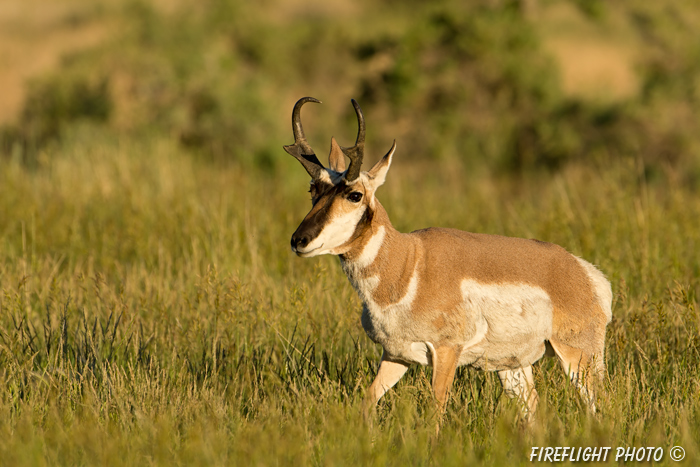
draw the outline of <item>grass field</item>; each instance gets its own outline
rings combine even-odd
[[[521,433],[514,421],[515,408],[502,397],[496,375],[460,369],[440,439],[432,441],[430,369],[414,368],[380,404],[380,423],[370,430],[360,418],[360,400],[376,369],[380,350],[367,339],[359,324],[360,304],[333,257],[303,260],[289,252],[288,239],[308,207],[304,171],[287,155],[281,174],[269,175],[232,166],[224,169],[196,163],[166,140],[108,144],[77,137],[32,171],[3,161],[0,281],[2,382],[0,455],[7,465],[171,463],[362,463],[461,464],[469,459],[490,464],[527,463],[530,446],[684,446],[690,466],[700,455],[699,345],[697,300],[700,203],[696,195],[665,183],[648,186],[630,164],[601,171],[573,167],[547,180],[496,181],[471,175],[468,167],[404,164],[399,155],[380,196],[398,228],[406,230],[433,225],[551,240],[598,264],[611,280],[615,292],[614,317],[608,331],[608,377],[598,416],[590,416],[552,359],[535,366],[542,411],[533,433]]]
[[[410,97],[376,95],[365,108],[369,144],[366,167],[378,159],[397,136],[398,150],[387,181],[377,194],[398,230],[409,231],[433,225],[555,242],[599,266],[611,281],[614,293],[613,318],[607,333],[607,375],[595,415],[590,414],[553,359],[544,359],[534,367],[541,411],[533,428],[525,431],[516,421],[518,407],[504,397],[496,374],[459,369],[440,436],[435,438],[430,368],[413,368],[379,403],[376,423],[369,425],[361,417],[361,400],[376,371],[381,351],[365,335],[359,321],[362,306],[333,256],[301,260],[291,253],[288,239],[310,207],[306,172],[280,148],[292,141],[288,115],[302,88],[295,74],[286,88],[270,77],[281,71],[258,56],[232,79],[233,97],[209,56],[194,64],[177,62],[182,45],[163,24],[136,5],[108,22],[152,20],[154,34],[139,56],[129,28],[124,39],[66,61],[43,87],[40,78],[16,122],[42,129],[44,139],[16,141],[12,128],[0,159],[0,457],[1,465],[495,465],[526,465],[533,446],[612,447],[611,464],[617,447],[663,447],[663,465],[676,465],[667,454],[673,445],[685,448],[684,466],[700,461],[700,314],[697,295],[700,285],[700,199],[693,167],[700,166],[691,136],[655,146],[657,127],[633,141],[635,150],[615,152],[600,138],[589,159],[572,158],[563,164],[528,167],[489,164],[479,150],[497,152],[500,128],[519,128],[514,122],[525,109],[471,115],[477,139],[460,139],[461,126],[424,107],[431,82],[452,87],[445,73],[423,78],[401,92],[418,93],[427,124],[464,145],[449,149],[436,140],[422,147],[411,138],[413,119],[391,118],[413,105]],[[334,133],[344,145],[354,132],[348,100],[331,93],[332,66],[319,85],[324,106],[304,114],[306,130],[320,157]],[[47,89],[58,89],[56,103],[71,102],[71,79],[82,83],[82,69],[98,103],[104,97],[90,79],[94,70],[113,72],[109,105],[81,113],[33,113]],[[658,119],[693,114],[691,104],[659,107],[659,98],[625,103],[636,117],[661,109]],[[143,72],[143,83],[130,74],[172,41],[173,70],[157,62]],[[104,21],[108,12],[89,9],[79,24]],[[658,126],[682,131],[693,123],[668,120]],[[181,109],[201,105],[206,109],[199,121]],[[354,18],[360,14],[343,1],[333,5]],[[682,148],[679,158],[657,159],[669,148]],[[468,86],[481,81],[465,71],[457,71]],[[410,15],[402,9],[394,28],[410,23]],[[268,40],[284,36],[272,25],[283,20],[274,16]],[[253,108],[247,122],[236,119],[245,106]],[[427,148],[445,150],[435,157],[420,157]],[[203,85],[213,85],[212,96],[198,93]],[[215,143],[192,146],[190,136]],[[53,130],[51,117],[57,115],[64,120]],[[203,62],[210,75],[195,74]],[[321,49],[312,63],[329,57]],[[342,96],[354,88],[344,80]],[[273,70],[263,78],[254,69]],[[192,35],[194,45],[207,40]],[[250,45],[268,51],[264,42]],[[342,41],[356,40],[346,31]]]

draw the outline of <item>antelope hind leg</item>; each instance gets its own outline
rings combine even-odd
[[[602,363],[595,360],[602,357],[591,356],[581,350],[562,343],[550,340],[550,343],[563,368],[570,380],[578,389],[581,395],[593,413],[597,412],[596,411],[594,384],[594,376],[602,379],[604,372],[604,367]]]
[[[534,380],[532,372],[532,368],[529,364],[528,366],[514,370],[507,370],[499,371],[498,374],[503,386],[505,394],[510,398],[517,398],[521,403],[521,412],[524,420],[527,424],[534,422],[534,416],[539,400],[537,392],[534,386]]]

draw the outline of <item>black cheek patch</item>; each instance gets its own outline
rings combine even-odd
[[[330,210],[335,197],[332,192],[334,188],[330,185],[324,183],[323,186],[332,188],[325,192],[314,200],[312,200],[313,206],[311,210],[307,215],[298,228],[296,233],[305,233],[311,242],[320,234],[324,227],[328,222]]]
[[[333,184],[329,184],[322,181],[315,181],[310,188],[310,192],[312,196],[312,206],[315,206],[318,201],[323,197],[323,195],[334,188]]]

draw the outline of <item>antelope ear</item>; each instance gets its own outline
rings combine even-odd
[[[346,167],[344,154],[341,148],[338,144],[334,137],[331,140],[331,147],[329,155],[329,160],[330,168],[336,172],[341,173],[345,171]]]
[[[395,139],[388,153],[367,172],[371,185],[375,189],[382,185],[385,181],[387,173],[391,164],[396,147],[396,142]]]

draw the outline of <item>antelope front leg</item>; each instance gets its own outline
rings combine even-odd
[[[440,425],[442,417],[446,409],[449,391],[452,385],[457,366],[457,362],[462,348],[458,346],[443,346],[435,348],[429,343],[427,343],[431,350],[433,371],[432,385],[439,411],[438,416],[438,422],[436,428],[436,433],[439,432]]]
[[[374,407],[380,398],[392,387],[397,383],[407,370],[408,366],[402,363],[389,360],[385,351],[382,356],[379,368],[375,378],[368,390],[365,399],[365,415],[368,416],[370,412]]]

